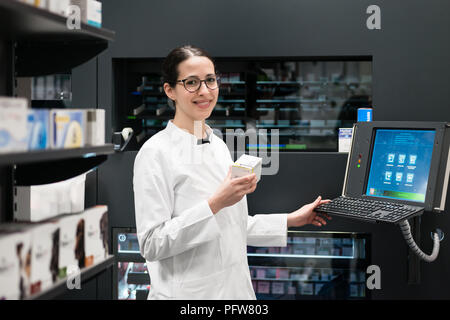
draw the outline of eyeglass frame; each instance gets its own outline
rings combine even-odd
[[[206,82],[207,79],[201,80],[199,79],[201,78],[196,78],[200,81],[200,83],[198,87],[195,91],[190,91],[186,88],[185,81],[186,81],[191,78],[195,78],[197,77],[189,77],[181,80],[177,80],[176,83],[182,83],[185,90],[191,93],[194,93],[201,89],[202,83],[203,82],[204,82],[206,87],[210,90],[215,90],[219,88],[220,84],[220,76],[218,75],[214,75],[216,79],[217,87],[213,89],[208,86]]]

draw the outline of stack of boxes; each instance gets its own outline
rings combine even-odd
[[[71,6],[76,6],[79,8],[80,16],[81,21],[87,24],[92,25],[96,27],[101,27],[102,21],[102,3],[98,1],[92,0],[17,0],[49,11],[63,16],[70,16],[76,14],[76,11],[73,11]]]
[[[15,186],[13,192],[14,223],[0,223],[0,299],[22,299],[30,297],[49,288],[56,282],[68,276],[71,270],[75,271],[97,264],[106,258],[109,252],[108,243],[108,207],[102,204],[85,210],[85,185],[86,173],[67,180],[51,184],[31,186]],[[0,97],[0,153],[8,153],[57,148],[70,148],[104,144],[104,110],[94,109],[29,109],[26,99]]]
[[[27,99],[0,97],[0,153],[5,152],[20,152],[32,150],[70,148],[77,148],[87,146],[96,146],[105,144],[105,110],[101,109],[29,109]]]
[[[50,288],[56,282],[67,277],[71,271],[79,270],[100,263],[108,256],[108,211],[106,205],[98,205],[79,213],[59,216],[39,223],[21,222],[0,224],[0,299],[21,299],[26,298]]]

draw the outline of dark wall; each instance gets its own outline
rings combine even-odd
[[[116,31],[116,38],[108,50],[99,56],[99,105],[106,107],[112,106],[111,79],[111,57],[164,57],[174,47],[188,43],[205,48],[214,56],[226,57],[235,56],[328,56],[373,55],[373,86],[374,120],[450,120],[450,40],[450,21],[448,17],[450,2],[445,0],[376,1],[360,0],[312,0],[308,1],[290,0],[234,0],[220,1],[134,0],[130,1],[108,0],[103,3],[103,26]],[[366,9],[372,3],[381,7],[381,30],[368,30],[366,26]]]
[[[450,18],[450,2],[443,0],[378,1],[354,0],[332,1],[268,0],[186,1],[164,0],[103,1],[103,26],[116,32],[116,38],[107,51],[103,53],[91,65],[74,70],[74,95],[84,93],[83,87],[93,74],[98,76],[97,107],[107,109],[107,141],[113,131],[122,129],[114,127],[112,93],[113,77],[111,59],[117,57],[163,57],[174,47],[188,43],[205,48],[215,57],[272,56],[353,56],[368,55],[373,57],[373,86],[374,120],[421,120],[450,121]],[[374,299],[450,299],[450,292],[444,284],[450,283],[450,275],[446,272],[450,266],[450,251],[444,239],[438,260],[430,264],[421,263],[421,285],[407,285],[407,247],[397,226],[362,223],[336,218],[323,230],[344,231],[363,231],[372,233],[373,254],[372,262],[380,266],[382,274],[382,289],[373,293]],[[323,154],[306,154],[294,153],[281,155],[279,173],[275,176],[265,176],[255,193],[248,197],[250,212],[287,212],[313,200],[317,194],[332,197],[340,194],[345,168],[345,155],[335,153]],[[99,202],[105,201],[110,204],[112,225],[132,226],[134,222],[134,206],[132,194],[132,166],[135,153],[112,156],[99,170]],[[431,251],[430,231],[438,227],[449,233],[450,216],[427,213],[422,219],[421,237],[423,249],[427,252]],[[367,30],[366,25],[366,7],[374,3],[381,7],[381,30]]]

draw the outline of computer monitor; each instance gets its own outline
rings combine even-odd
[[[343,191],[344,196],[373,199],[422,206],[427,210],[444,211],[450,166],[449,144],[450,140],[450,129],[448,123],[432,122],[359,122],[354,125],[352,146],[349,157]]]

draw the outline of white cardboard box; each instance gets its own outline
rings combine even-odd
[[[24,298],[29,295],[31,270],[31,244],[30,233],[10,230],[8,231],[0,230],[0,300],[7,299],[13,299],[15,300]],[[27,263],[27,253],[29,258]]]
[[[18,287],[10,287],[11,291],[16,292],[18,291],[19,295],[18,299],[23,299],[29,297],[31,293],[32,273],[32,265],[33,261],[32,256],[33,250],[32,246],[33,242],[31,228],[31,226],[27,224],[9,223],[0,224],[0,233],[10,233],[17,234],[20,241],[15,243],[13,253],[17,264],[19,268],[18,271],[19,272]],[[6,247],[0,245],[1,252],[7,252]],[[11,242],[5,245],[13,245]]]
[[[86,145],[91,145],[96,146],[105,144],[105,109],[87,109],[87,120],[86,141]]]
[[[102,3],[98,1],[92,0],[71,0],[71,5],[76,5],[80,8],[81,12],[81,19],[83,22],[96,27],[101,27],[102,23]]]
[[[58,223],[59,229],[59,248],[58,271],[58,278],[65,278],[71,270],[76,270],[76,268],[83,269],[85,261],[84,246],[84,216],[82,212],[78,214],[66,215],[53,220],[54,222]]]
[[[51,287],[57,279],[58,271],[59,234],[59,227],[57,223],[30,224],[32,246],[31,262],[32,266],[31,271],[31,295],[36,294]]]
[[[85,257],[86,261],[85,266],[88,267],[104,260],[107,256],[109,252],[108,245],[108,207],[105,205],[98,205],[88,209],[84,212],[85,228]]]
[[[232,178],[240,177],[251,174],[251,173],[255,173],[257,177],[257,181],[259,181],[261,176],[262,164],[262,158],[244,154],[232,165]]]
[[[5,152],[12,152],[25,151],[27,148],[27,133],[28,103],[26,99],[22,98],[16,98],[0,97],[0,153]]]
[[[48,10],[54,13],[59,14],[65,16],[67,15],[67,8],[68,8],[70,4],[70,0],[48,0],[47,2],[47,6]]]
[[[85,187],[86,173],[76,177],[56,183],[40,185],[26,186],[18,186],[14,187],[14,218],[16,221],[37,222],[54,217],[61,214],[83,212],[85,204]]]
[[[353,128],[339,128],[338,152],[350,152],[351,148],[352,138],[353,132]]]

